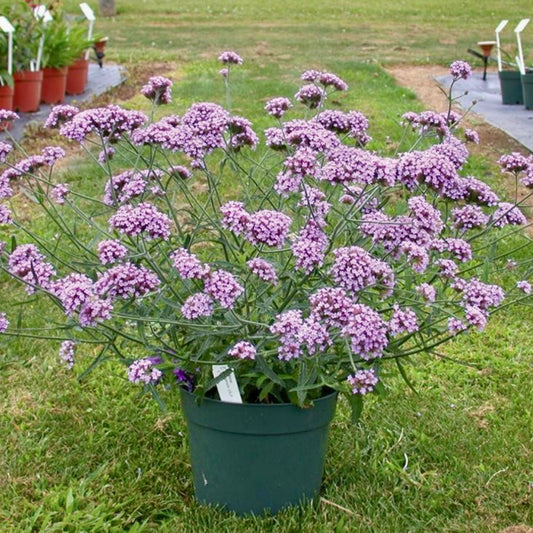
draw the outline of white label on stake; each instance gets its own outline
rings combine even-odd
[[[85,3],[80,3],[79,6],[85,17],[90,21],[94,21],[95,17],[94,13],[92,9],[88,4],[84,2]]]
[[[7,33],[11,33],[14,32],[14,28],[9,21],[5,16],[0,16],[0,28],[3,32]]]
[[[516,27],[514,31],[516,32],[514,33],[521,33],[525,28],[529,22],[531,20],[528,18],[526,19],[522,19]]]
[[[504,29],[508,22],[508,20],[503,19],[497,27],[495,31],[497,33],[499,33]]]
[[[243,404],[242,400],[234,372],[232,371],[228,376],[217,383],[217,389],[221,400],[225,402]],[[215,378],[230,368],[228,365],[213,365],[212,369],[213,375]]]

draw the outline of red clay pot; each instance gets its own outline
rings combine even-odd
[[[12,111],[13,109],[13,100],[14,88],[7,85],[4,86],[0,86],[0,109]],[[6,129],[10,129],[11,125],[11,122],[8,121],[4,122],[0,122],[0,131],[4,131]]]
[[[42,69],[39,71],[22,71],[14,73],[14,88],[13,109],[20,112],[34,112],[38,110],[41,98],[41,94],[43,75]]]
[[[73,64],[68,67],[68,72],[66,86],[66,93],[70,95],[77,95],[84,92],[87,84],[89,61],[88,59],[80,58]]]
[[[66,92],[67,76],[68,68],[67,66],[59,68],[43,68],[43,80],[41,96],[41,102],[48,104],[58,104],[63,102],[65,97]]]

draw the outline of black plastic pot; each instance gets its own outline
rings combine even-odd
[[[499,75],[502,97],[502,103],[505,105],[519,105],[523,104],[523,97],[522,90],[521,75],[519,71],[499,71]]]
[[[181,396],[183,409],[188,427],[191,459],[196,498],[200,503],[219,505],[240,515],[249,513],[258,514],[268,511],[274,513],[287,506],[318,499],[327,447],[329,426],[335,411],[337,393],[332,393],[315,401],[313,408],[301,409],[291,404],[232,404],[206,398],[199,406],[193,394],[182,389]]]
[[[521,76],[521,80],[523,97],[523,102],[527,110],[533,110],[533,72],[529,72]]]

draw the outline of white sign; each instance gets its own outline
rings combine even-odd
[[[9,21],[5,16],[0,16],[0,30],[1,30],[6,33],[12,33],[14,32],[14,28]]]
[[[243,404],[242,400],[234,372],[232,371],[228,376],[217,383],[217,389],[221,400],[225,402]],[[213,365],[212,369],[213,375],[215,378],[230,368],[228,365]]]
[[[522,19],[516,27],[514,31],[516,32],[514,33],[519,33],[523,31],[527,25],[529,23],[530,19]]]
[[[43,23],[47,23],[53,20],[52,16],[50,12],[45,5],[38,5],[34,10],[34,15],[37,20],[42,20]]]
[[[520,71],[523,76],[526,72],[520,34],[527,25],[530,19],[522,19],[514,30],[516,35],[518,48],[518,55],[516,58],[518,65]]]
[[[508,20],[502,20],[498,26],[497,27],[495,31],[497,34],[501,32],[504,29],[508,22]]]
[[[80,3],[79,6],[85,17],[90,21],[95,21],[95,17],[94,13],[92,9],[88,4],[84,2],[85,3]]]

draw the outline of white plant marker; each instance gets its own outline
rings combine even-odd
[[[502,71],[502,62],[500,44],[500,34],[503,29],[504,29],[508,22],[509,21],[504,19],[500,22],[495,31],[497,47],[497,55],[498,71]]]
[[[88,41],[92,38],[93,33],[94,23],[96,19],[93,11],[91,7],[86,3],[84,2],[79,4],[79,6],[84,16],[85,16],[89,23],[88,36]],[[88,49],[85,54],[85,59],[89,59],[90,52]]]
[[[5,16],[0,16],[0,30],[8,34],[8,47],[7,68],[8,74],[11,75],[13,74],[13,38],[14,28],[9,21]]]
[[[49,11],[45,5],[38,5],[34,10],[34,15],[36,19],[41,21],[44,26],[53,19]],[[41,65],[44,46],[44,42],[45,38],[44,33],[40,40],[39,45],[37,56],[35,63],[35,69],[36,71],[40,70]]]
[[[232,370],[231,373],[225,378],[218,382],[216,386],[221,400],[225,402],[241,404],[243,403],[234,372]],[[212,370],[213,375],[215,378],[224,372],[230,369],[230,367],[226,365],[213,365]]]
[[[529,23],[530,19],[522,19],[516,27],[514,31],[516,35],[518,48],[518,57],[517,57],[519,69],[522,75],[525,75],[525,65],[524,60],[521,40],[520,33],[524,30],[528,23]]]

